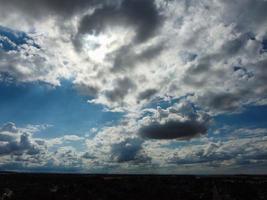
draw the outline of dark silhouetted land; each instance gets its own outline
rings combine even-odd
[[[188,176],[162,175],[88,175],[66,174],[35,174],[13,173],[0,173],[0,200],[7,199],[14,199],[18,200],[22,199],[33,200],[68,199],[79,200],[85,199],[100,200],[110,199],[135,200],[145,199],[150,200],[160,199],[169,200],[197,200],[201,199],[206,200],[212,199],[221,200],[267,200],[267,176]]]

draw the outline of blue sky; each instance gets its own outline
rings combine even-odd
[[[100,127],[108,123],[116,123],[122,115],[121,113],[104,112],[104,107],[100,105],[92,105],[87,103],[89,97],[80,95],[75,89],[72,84],[66,81],[63,81],[60,87],[53,87],[46,84],[39,83],[9,84],[2,82],[0,89],[1,94],[3,95],[0,100],[0,107],[2,115],[0,117],[1,124],[8,122],[13,122],[20,126],[24,126],[28,124],[46,124],[52,126],[47,130],[43,130],[42,132],[46,137],[61,136],[68,133],[71,134],[78,134],[89,132],[90,129]]]
[[[260,0],[255,1],[251,0],[226,2],[206,0],[200,2],[196,0],[190,1],[134,0],[112,1],[56,1],[60,4],[48,0],[4,2],[0,1],[0,170],[90,173],[153,173],[176,174],[207,174],[266,173],[267,165],[267,76],[266,72],[267,60],[266,46],[267,32],[266,1]]]

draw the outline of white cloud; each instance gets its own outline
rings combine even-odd
[[[267,2],[259,0],[255,2],[251,0],[239,1],[216,1],[206,0],[201,2],[193,0],[194,1],[171,1],[166,4],[156,1],[161,10],[154,10],[149,3],[146,5],[150,12],[145,15],[152,20],[159,12],[163,22],[159,28],[156,20],[150,25],[157,28],[156,35],[151,34],[150,38],[136,44],[132,43],[134,36],[130,36],[133,31],[127,31],[130,26],[112,20],[117,18],[115,14],[101,18],[104,24],[109,22],[119,24],[113,28],[106,28],[98,35],[90,35],[90,31],[77,34],[87,16],[98,17],[99,10],[94,11],[90,1],[88,5],[89,10],[86,17],[81,14],[74,14],[62,21],[52,10],[60,9],[50,2],[42,3],[49,11],[51,17],[34,19],[33,27],[26,25],[21,27],[25,30],[34,30],[34,38],[42,49],[37,49],[27,45],[19,51],[11,52],[2,52],[0,57],[5,58],[1,65],[1,71],[9,73],[20,81],[34,81],[39,80],[56,85],[60,84],[60,79],[70,78],[79,90],[83,93],[94,97],[90,102],[102,104],[115,111],[127,111],[133,112],[141,109],[156,97],[166,97],[171,96],[175,98],[191,93],[195,94],[194,101],[207,109],[213,114],[224,112],[234,109],[239,109],[242,105],[261,101],[266,90],[265,71],[262,66],[266,61],[266,53],[260,53],[263,38],[266,34],[266,18],[264,10]],[[81,51],[77,51],[73,45],[73,40],[76,36],[83,41]],[[127,79],[133,86],[125,89],[118,83]],[[6,26],[15,26],[9,20],[1,18]],[[120,9],[124,16],[124,9],[134,9],[126,6]],[[81,2],[77,2],[74,7],[80,8]],[[17,20],[20,22],[29,18],[29,16]],[[221,98],[219,105],[213,103]],[[250,8],[240,12],[240,8]],[[140,28],[145,34],[148,30]],[[211,101],[204,101],[211,96]],[[233,67],[241,67],[241,71]],[[12,5],[11,1],[8,5]],[[83,17],[84,21],[80,21]]]
[[[10,122],[6,124],[1,127],[0,132],[0,154],[1,156],[6,155],[21,155],[25,154],[30,155],[34,155],[38,154],[42,151],[45,150],[45,146],[40,141],[35,141],[32,137],[32,132],[30,131],[27,132],[27,129],[18,129],[15,125],[15,124]]]
[[[200,111],[196,111],[191,102],[185,101],[173,105],[173,106],[169,107],[165,110],[158,107],[157,110],[150,109],[151,115],[146,116],[142,118],[138,132],[141,137],[153,139],[190,139],[197,136],[204,134],[207,132],[210,121],[210,117],[205,113]]]
[[[166,1],[157,0],[155,7],[152,0],[146,2],[143,12],[138,16],[134,13],[131,17],[127,11],[135,11],[136,6],[123,0],[121,7],[93,7],[91,1],[79,1],[69,4],[62,1],[62,7],[51,1],[39,1],[33,4],[38,12],[27,13],[31,1],[27,1],[23,7],[21,2],[12,0],[0,8],[0,21],[3,26],[26,32],[33,40],[18,46],[8,38],[0,35],[0,39],[17,48],[9,51],[0,50],[0,73],[7,73],[19,82],[29,82],[40,81],[60,87],[60,79],[69,79],[83,95],[90,96],[88,103],[101,104],[111,111],[124,111],[126,116],[123,122],[117,126],[105,127],[97,131],[94,137],[85,139],[88,150],[86,157],[91,167],[99,159],[99,165],[112,165],[115,160],[127,160],[141,154],[151,158],[153,162],[164,163],[164,157],[178,163],[206,163],[213,159],[224,164],[232,164],[238,161],[231,155],[239,156],[241,149],[246,154],[240,160],[252,160],[249,155],[257,157],[259,151],[265,152],[265,146],[258,140],[248,139],[249,136],[265,130],[236,130],[233,135],[240,131],[246,139],[242,138],[222,142],[214,141],[204,144],[181,148],[175,155],[162,146],[170,143],[165,141],[149,141],[135,142],[140,132],[146,133],[154,127],[163,131],[169,125],[175,133],[173,138],[188,139],[198,135],[204,140],[211,117],[222,113],[241,112],[244,105],[266,105],[267,77],[266,71],[267,55],[263,49],[263,41],[267,34],[266,1],[260,0],[229,1],[209,0],[200,1],[196,0]],[[1,148],[8,148],[10,153],[13,146],[24,152],[29,147],[39,147],[42,140],[34,140],[30,131],[25,135],[13,125],[9,125],[0,131]],[[191,102],[191,106],[179,104],[157,109],[147,109],[148,105],[162,101],[173,101],[185,96],[187,101]],[[60,138],[55,138],[45,141],[47,147],[65,145],[66,142],[82,141],[84,138],[74,135],[70,135]],[[190,129],[190,135],[178,135],[178,129]],[[47,153],[50,160],[60,162],[60,157]],[[82,151],[78,157],[73,148],[69,153],[76,158],[86,154]],[[16,11],[3,17],[7,7]],[[126,159],[124,157],[123,151],[134,152]],[[129,142],[129,147],[126,141],[133,141],[134,145]],[[41,48],[34,46],[33,41]],[[151,115],[143,115],[146,111]],[[246,145],[245,150],[240,144]],[[115,149],[116,155],[111,156]],[[126,18],[120,19],[121,14]],[[155,152],[148,148],[153,147]],[[164,138],[160,132],[160,138]],[[257,145],[261,150],[257,151]]]

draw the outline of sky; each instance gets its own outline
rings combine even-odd
[[[192,174],[267,174],[267,0],[261,0],[77,0],[0,0],[0,171],[83,173]]]

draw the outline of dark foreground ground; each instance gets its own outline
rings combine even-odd
[[[172,200],[196,200],[200,199],[207,200],[211,199],[222,200],[267,200],[267,176],[178,176],[166,175],[162,176],[154,175],[82,175],[46,174],[26,174],[0,173],[0,200],[7,199],[47,200],[52,199],[90,199],[94,200],[107,199],[118,199],[129,200],[133,199],[138,200],[142,199],[153,200],[157,199]]]

